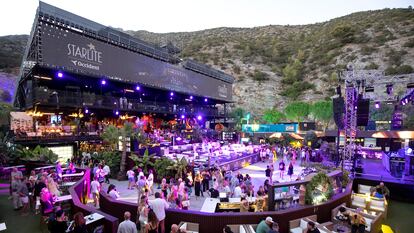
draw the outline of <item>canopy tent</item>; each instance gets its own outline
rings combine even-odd
[[[304,138],[298,134],[294,133],[288,133],[290,136],[296,140],[303,140]],[[280,133],[276,132],[278,133],[273,133],[273,134],[268,137],[270,138],[281,138],[283,137],[282,133]]]

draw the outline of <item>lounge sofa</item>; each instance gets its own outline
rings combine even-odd
[[[317,215],[313,215],[305,217],[298,219],[294,219],[296,220],[289,221],[289,225],[290,233],[303,233],[303,231],[307,228],[307,224],[310,220],[311,221],[315,222],[315,224],[320,224],[318,223],[317,222]]]
[[[376,233],[380,232],[382,223],[383,221],[383,217],[382,213],[378,213],[378,215],[373,215],[361,212],[360,214],[363,216],[367,224],[366,232]],[[339,209],[342,205],[343,206],[349,211],[356,212],[356,209],[346,207],[344,204],[334,208],[331,212],[331,218],[333,223],[335,223],[339,222],[338,218],[337,217],[341,216],[341,212],[340,214]]]

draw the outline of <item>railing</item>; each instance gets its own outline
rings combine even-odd
[[[86,216],[92,213],[97,213],[103,215],[104,219],[98,221],[102,221],[104,226],[104,233],[116,233],[118,226],[119,222],[118,218],[106,213],[91,206],[85,205],[88,194],[88,187],[90,183],[90,169],[86,169],[84,175],[82,178],[72,186],[69,188],[69,192],[72,197],[73,205],[72,213],[81,212]]]
[[[83,93],[55,90],[38,87],[35,92],[35,102],[42,105],[58,107],[66,107],[83,108],[87,107],[112,110],[146,112],[164,113],[171,114],[175,114],[196,115],[222,117],[225,116],[225,112],[221,111],[214,107],[205,106],[203,107],[193,107],[186,105],[159,103],[155,101],[149,101],[129,98],[98,95],[91,93]]]
[[[268,216],[271,216],[279,224],[280,232],[289,232],[289,221],[315,214],[318,214],[318,222],[324,222],[331,221],[331,210],[343,203],[350,204],[352,188],[352,181],[346,188],[345,192],[334,195],[330,200],[318,205],[310,205],[279,211],[252,212],[242,213],[238,212],[224,213],[205,213],[197,211],[186,210],[168,209],[166,211],[166,220],[165,224],[167,233],[172,224],[177,224],[183,221],[199,224],[199,232],[201,233],[222,232],[223,227],[230,224],[257,224]],[[131,212],[132,216],[132,221],[135,221],[137,205],[132,203],[112,199],[103,192],[101,192],[100,199],[100,208],[103,212],[110,213],[121,220],[125,211]]]

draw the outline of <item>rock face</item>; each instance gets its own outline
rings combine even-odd
[[[217,28],[192,32],[184,32],[157,34],[145,31],[125,31],[130,34],[146,41],[160,45],[164,45],[170,42],[182,50],[180,57],[185,58],[191,58],[210,65],[234,76],[236,80],[233,90],[234,107],[241,107],[246,110],[260,115],[264,110],[275,107],[281,109],[288,103],[294,100],[314,101],[331,97],[339,81],[337,72],[345,68],[347,64],[352,63],[359,69],[383,69],[388,74],[409,73],[413,72],[414,60],[414,11],[410,9],[387,9],[375,11],[360,12],[321,23],[308,25],[288,26],[273,25],[251,28]],[[18,36],[10,36],[5,39],[0,37],[0,68],[9,72],[16,63],[16,52],[9,60],[10,44],[18,48],[23,48],[26,42]],[[17,49],[18,53],[23,50]]]

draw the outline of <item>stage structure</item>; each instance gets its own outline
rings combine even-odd
[[[92,21],[64,10],[45,3],[39,2],[31,32],[27,44],[20,71],[20,77],[14,103],[15,107],[35,118],[34,122],[42,121],[42,128],[47,128],[45,133],[56,135],[56,128],[59,127],[57,136],[68,135],[79,137],[79,127],[90,118],[95,121],[140,118],[151,118],[155,124],[161,125],[160,120],[169,121],[186,121],[190,119],[200,125],[209,125],[205,123],[219,121],[226,123],[227,115],[227,105],[232,102],[232,93],[233,77],[209,66],[189,59],[182,59],[177,56],[179,49],[170,46],[163,48],[134,37],[124,32]],[[33,127],[36,132],[23,132],[23,135],[34,135],[43,138],[37,125]],[[70,125],[61,125],[62,118],[69,118]]]
[[[356,148],[355,139],[357,133],[358,111],[358,103],[363,100],[364,97],[370,97],[368,93],[374,92],[374,88],[383,85],[385,86],[384,91],[389,95],[384,99],[375,99],[377,104],[381,102],[386,102],[390,104],[394,104],[396,107],[406,104],[414,99],[412,95],[409,94],[414,92],[409,90],[414,82],[414,73],[399,75],[385,76],[383,71],[379,70],[356,70],[350,65],[347,70],[341,72],[340,75],[341,79],[344,80],[345,86],[345,117],[344,121],[345,141],[346,142],[344,147],[342,161],[342,166],[348,170],[352,169],[353,160]],[[398,83],[407,83],[408,94],[403,97],[404,101],[400,101],[400,96],[393,95],[392,90],[393,85]]]
[[[232,102],[232,85],[234,81],[233,77],[210,67],[192,60],[182,60],[173,53],[165,49],[143,41],[123,32],[102,25],[45,3],[40,2],[21,67],[19,84],[15,102],[16,107],[26,110],[37,108],[45,110],[45,105],[55,105],[50,107],[62,110],[67,104],[69,97],[80,98],[72,102],[72,107],[83,109],[87,107],[94,108],[102,107],[115,109],[119,111],[154,112],[191,116],[201,115],[205,118],[223,118],[225,114],[218,114],[217,105],[221,105],[221,109],[225,109],[225,105]],[[116,105],[106,97],[125,98],[128,99]],[[184,107],[193,105],[191,111],[185,111]],[[84,96],[93,97],[83,101]],[[172,105],[171,109],[166,105]],[[152,105],[152,110],[148,105]]]

